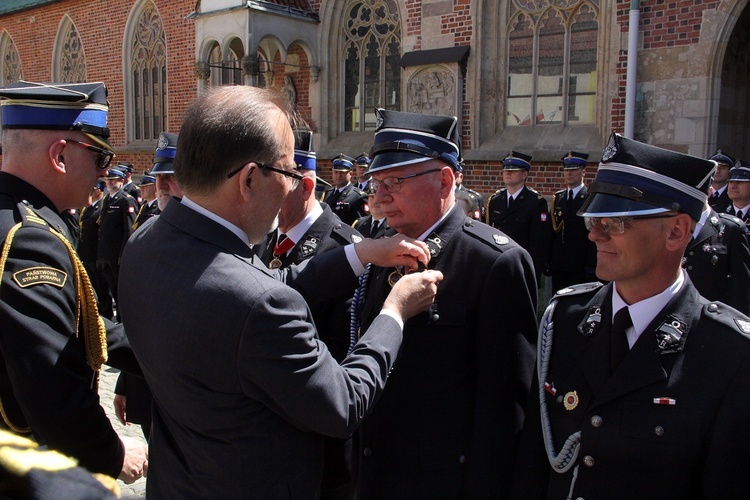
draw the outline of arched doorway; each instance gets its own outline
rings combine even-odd
[[[750,39],[750,8],[745,7],[738,20],[728,41],[721,74],[721,91],[718,126],[717,147],[738,159],[750,160],[750,142],[747,138],[750,134],[750,53],[747,49]]]

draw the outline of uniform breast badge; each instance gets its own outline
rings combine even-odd
[[[579,398],[576,391],[571,391],[566,393],[563,400],[563,404],[566,410],[571,411],[577,407],[579,403]]]

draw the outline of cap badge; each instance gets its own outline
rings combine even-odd
[[[617,140],[615,134],[611,135],[608,143],[606,147],[603,152],[602,158],[602,162],[608,161],[615,157],[618,151]]]
[[[163,134],[160,134],[157,146],[157,150],[163,150],[167,148],[169,144],[167,137],[162,133]]]

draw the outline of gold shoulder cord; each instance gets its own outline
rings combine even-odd
[[[484,222],[489,225],[490,225],[490,211],[489,209],[491,200],[496,196],[498,192],[495,193],[489,196],[485,204],[485,220]]]
[[[66,247],[74,269],[74,281],[78,303],[76,318],[76,336],[82,329],[84,337],[84,343],[89,367],[98,374],[101,367],[107,360],[107,348],[106,327],[98,312],[96,300],[90,280],[81,262],[72,246],[62,234],[45,224],[48,228]],[[0,284],[13,239],[17,230],[22,227],[22,223],[18,223],[9,231],[0,256]],[[5,422],[12,431],[23,434],[31,433],[31,428],[23,428],[13,425],[10,421],[0,399],[0,414]]]
[[[551,200],[551,204],[552,208],[551,213],[552,224],[553,230],[557,233],[561,231],[564,225],[564,219],[557,221],[555,206],[556,196],[557,193],[553,193]]]

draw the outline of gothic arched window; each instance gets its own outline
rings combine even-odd
[[[401,83],[399,62],[401,55],[401,32],[397,6],[393,0],[361,0],[350,3],[345,12],[344,27],[343,68],[344,130],[349,131],[373,130],[375,126],[375,108],[401,109]]]
[[[57,36],[55,48],[55,59],[53,65],[53,80],[66,83],[78,83],[87,81],[86,59],[81,39],[76,27],[70,18],[66,14],[62,21]]]
[[[3,32],[0,36],[0,85],[8,85],[17,82],[23,78],[21,61],[18,51],[13,41],[7,32]]]
[[[132,114],[129,130],[133,141],[149,141],[158,139],[159,135],[164,128],[167,120],[167,102],[166,39],[162,20],[155,6],[151,1],[147,1],[135,15],[136,19],[129,37],[129,85]]]
[[[510,4],[508,35],[508,62],[507,113],[506,126],[532,126],[544,124],[587,124],[594,123],[597,70],[598,0],[513,0]]]

